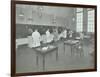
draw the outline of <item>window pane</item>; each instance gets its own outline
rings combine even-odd
[[[88,32],[94,32],[94,10],[90,10],[92,11],[88,11]]]
[[[82,12],[83,10],[83,8],[78,8],[77,7],[76,12]]]
[[[77,28],[77,32],[82,32],[83,30],[83,12],[79,12],[81,13],[77,13],[77,18],[76,22]]]

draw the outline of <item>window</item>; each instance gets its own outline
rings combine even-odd
[[[83,30],[83,8],[77,8],[76,11],[76,26],[77,30],[76,28],[77,32],[82,32]]]
[[[93,10],[88,10],[88,29],[87,27],[88,30],[86,31],[90,32],[94,32],[94,10],[92,9]]]

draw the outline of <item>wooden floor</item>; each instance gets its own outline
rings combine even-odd
[[[39,56],[39,62],[38,60],[39,65],[36,64],[36,54],[34,50],[30,48],[27,47],[27,45],[21,46],[20,45],[16,52],[16,72],[19,73],[32,72],[36,72],[51,71],[55,71],[64,70],[68,70],[83,69],[92,68],[94,67],[93,60],[93,55],[92,57],[89,53],[92,49],[92,48],[91,44],[87,43],[87,41],[84,45],[83,43],[84,56],[79,56],[79,54],[77,54],[71,55],[71,51],[70,46],[67,46],[66,44],[65,51],[64,53],[64,44],[63,42],[59,42],[57,43],[58,49],[58,61],[56,61],[56,52],[50,53],[46,55],[45,60],[45,70],[43,70],[43,59],[41,55],[37,55]]]

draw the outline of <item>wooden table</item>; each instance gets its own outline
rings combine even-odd
[[[73,49],[72,51],[74,44],[75,46],[78,42],[79,44],[79,40],[66,40],[68,41],[64,41],[64,53],[65,51],[65,46],[68,45],[70,46],[71,50],[71,56],[73,51]]]
[[[45,71],[45,56],[50,53],[54,51],[56,51],[56,62],[58,59],[58,47],[57,46],[49,45],[47,46],[42,47],[32,48],[35,50],[36,54],[36,63],[38,66],[38,56],[41,55],[43,56],[43,71]],[[47,49],[45,48],[48,47]],[[43,50],[43,48],[44,48],[44,49]]]

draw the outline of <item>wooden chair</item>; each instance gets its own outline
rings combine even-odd
[[[81,41],[75,45],[74,46],[75,50],[74,48],[74,52],[81,56],[84,56],[83,45]]]

